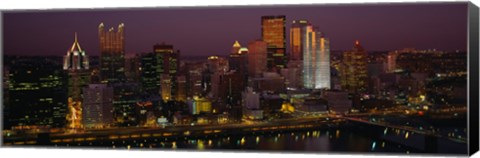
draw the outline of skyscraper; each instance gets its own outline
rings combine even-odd
[[[294,20],[291,25],[290,30],[290,45],[289,60],[293,60],[294,61],[303,59],[303,42],[302,42],[305,37],[305,29],[308,25],[308,21],[306,20]]]
[[[155,59],[156,57],[154,53],[144,53],[140,54],[140,81],[142,88],[142,92],[144,92],[148,94],[158,94],[160,86],[159,77],[156,71],[157,71],[157,64]]]
[[[267,65],[268,69],[274,69],[279,70],[282,68],[286,67],[287,60],[286,55],[286,39],[285,22],[286,18],[283,14],[278,16],[262,16],[261,19],[262,30],[261,32],[262,36],[262,40],[266,42],[268,45]]]
[[[247,70],[247,59],[248,49],[244,47],[241,47],[240,43],[237,41],[236,40],[232,47],[231,53],[230,53],[228,61],[229,69],[231,70],[235,70],[242,73],[246,74]]]
[[[79,43],[77,39],[77,35],[75,32],[75,39],[73,44],[67,52],[67,53],[64,57],[63,69],[67,71],[69,76],[68,86],[68,96],[73,98],[76,101],[81,100],[81,92],[82,87],[88,84],[89,77],[89,61],[85,51],[81,48]]]
[[[305,32],[304,37],[302,42],[303,52],[303,82],[305,88],[314,89],[330,89],[330,81],[331,83],[330,74],[330,52],[329,39],[325,38],[323,34],[316,29],[311,24],[307,24],[304,28]]]
[[[259,76],[265,71],[267,70],[267,43],[265,42],[260,40],[256,40],[249,43],[248,46],[249,53],[248,54],[248,73],[250,77],[254,77]]]
[[[82,127],[81,123],[82,117],[82,104],[83,100],[82,95],[82,88],[88,84],[89,84],[90,75],[89,70],[89,62],[88,57],[85,52],[80,46],[77,38],[77,34],[75,32],[75,37],[73,45],[69,49],[64,57],[63,69],[68,72],[68,92],[67,94],[69,98],[68,103],[68,112],[67,119],[69,124],[68,127],[73,128],[78,128]]]
[[[342,89],[344,89],[351,93],[361,93],[366,92],[368,83],[367,72],[367,53],[364,48],[360,44],[358,40],[354,44],[353,50],[344,52],[343,57],[343,61],[341,67],[341,81]]]
[[[117,33],[115,32],[113,27],[106,31],[104,29],[104,25],[102,22],[98,27],[99,34],[100,54],[100,64],[101,68],[100,71],[101,79],[102,83],[117,83],[122,82],[126,80],[125,73],[125,63],[124,59],[125,51],[125,40],[124,25],[122,22],[118,27]]]
[[[180,63],[179,59],[180,53],[178,50],[174,51],[173,45],[169,45],[164,43],[154,45],[153,50],[154,55],[155,53],[155,64],[156,70],[157,82],[158,86],[160,86],[162,98],[167,100],[174,99],[177,89],[176,79],[179,69]],[[170,80],[171,81],[167,81],[167,79]],[[168,93],[170,94],[163,94]]]

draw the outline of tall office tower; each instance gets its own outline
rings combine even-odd
[[[341,84],[343,89],[351,93],[361,93],[366,92],[368,83],[367,72],[367,53],[364,48],[360,45],[359,41],[356,41],[354,46],[352,50],[344,52],[343,57],[343,61],[341,67]]]
[[[244,73],[248,72],[247,71],[247,59],[248,49],[241,46],[238,42],[239,41],[235,41],[234,45],[233,45],[231,53],[230,52],[228,61],[229,65],[229,70],[234,70]]]
[[[310,24],[305,26],[305,33],[303,42],[303,79],[304,87],[310,89],[330,89],[331,85],[330,72],[330,48],[329,39],[325,38],[323,34],[316,29]]]
[[[174,97],[176,93],[177,88],[176,83],[176,78],[179,70],[180,64],[179,58],[180,54],[179,50],[174,51],[173,45],[168,45],[164,43],[154,45],[153,50],[154,55],[155,53],[155,62],[157,81],[157,86],[161,87],[161,94],[163,99],[168,99],[165,101],[172,99],[176,99],[172,97]],[[163,89],[170,89],[169,92],[171,94],[163,94],[168,92]],[[170,77],[163,77],[162,79],[162,74],[168,75]],[[171,80],[168,82],[164,80],[169,78]],[[162,85],[163,82],[166,85]]]
[[[309,24],[307,20],[294,20],[291,25],[290,30],[290,45],[289,60],[292,61],[302,60],[303,58],[303,41],[305,37],[305,30]]]
[[[82,128],[82,104],[83,100],[82,95],[82,89],[89,83],[90,75],[89,66],[89,62],[88,57],[85,52],[81,47],[77,39],[77,35],[75,32],[75,37],[73,45],[69,49],[64,57],[63,69],[68,73],[68,94],[69,99],[68,104],[68,112],[67,119],[69,128]]]
[[[396,61],[399,54],[398,51],[392,51],[394,52],[389,52],[387,56],[387,59],[386,72],[391,73],[393,73],[396,69]]]
[[[286,67],[287,62],[286,51],[286,39],[285,22],[286,18],[283,14],[278,16],[262,16],[261,19],[262,30],[261,32],[262,36],[262,40],[268,44],[268,48],[267,53],[268,51],[267,62],[267,68],[273,70],[279,70],[282,68]]]
[[[158,44],[154,45],[153,50],[156,56],[157,64],[157,73],[162,74],[176,75],[178,73],[180,61],[179,60],[180,52],[178,51],[174,51],[174,49],[173,45],[169,45],[164,43],[160,43],[162,44]]]
[[[125,62],[125,75],[128,82],[139,82],[140,80],[140,69],[139,69],[141,66],[141,56],[138,54],[130,56],[128,56],[126,57]]]
[[[157,68],[156,64],[157,64],[155,59],[156,57],[154,53],[142,53],[140,56],[140,80],[142,92],[146,93],[148,95],[153,95],[158,94],[160,86],[159,80],[159,76],[157,74]]]
[[[267,43],[263,41],[259,40],[249,42],[248,47],[249,52],[248,55],[248,73],[250,77],[256,77],[261,76],[262,73],[267,70]]]
[[[122,22],[118,27],[117,33],[115,32],[113,27],[105,31],[103,22],[98,27],[99,34],[100,52],[100,68],[101,82],[110,84],[115,83],[123,82],[126,80],[125,73],[125,62],[124,58],[125,52],[125,40],[124,25]]]
[[[84,97],[83,112],[83,126],[86,128],[102,128],[111,125],[113,122],[113,88],[109,87],[105,84],[89,84],[88,87],[83,88],[84,93]]]
[[[9,109],[8,117],[4,117],[3,129],[34,129],[38,127],[47,127],[60,128],[65,127],[66,123],[67,105],[67,75],[62,68],[61,58],[53,57],[13,57],[5,61],[5,66],[9,68],[8,81],[9,85],[8,90],[8,98],[5,99],[5,109]]]

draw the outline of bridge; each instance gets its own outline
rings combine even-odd
[[[451,141],[450,145],[455,148],[467,148],[467,142],[465,139],[461,139],[444,136],[440,134],[430,130],[421,130],[417,128],[406,126],[390,124],[386,122],[370,121],[358,118],[352,117],[341,117],[344,119],[352,123],[357,124],[361,126],[366,126],[369,131],[372,132],[371,135],[380,139],[398,144],[399,144],[423,151],[428,152],[436,152],[441,149],[449,148],[449,146],[443,145],[445,143],[438,143],[440,142]]]

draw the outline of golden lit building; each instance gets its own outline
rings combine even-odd
[[[354,48],[350,51],[344,52],[343,57],[343,62],[341,66],[341,85],[343,89],[351,93],[362,93],[367,91],[368,82],[367,69],[367,53],[364,48],[360,44],[358,40],[355,43]]]
[[[124,59],[125,51],[125,40],[124,25],[123,23],[119,24],[117,31],[115,32],[113,26],[105,32],[105,27],[102,22],[98,27],[99,42],[101,55],[100,56],[101,77],[102,83],[116,83],[124,81],[126,79],[125,74],[125,63]]]
[[[194,96],[193,99],[192,99],[188,101],[189,109],[191,113],[192,114],[209,113],[213,112],[212,111],[212,102],[206,98],[202,97]]]
[[[308,21],[306,20],[294,20],[291,25],[290,30],[290,60],[302,60],[303,58],[303,41],[305,37],[305,29],[308,25]]]
[[[278,16],[262,16],[261,19],[262,30],[261,32],[262,36],[262,40],[268,44],[267,67],[269,69],[275,69],[279,70],[282,68],[286,67],[287,62],[286,53],[286,29],[285,24],[286,18],[283,14]]]
[[[170,76],[167,74],[162,74],[160,75],[161,89],[161,93],[160,91],[161,96],[164,101],[170,101],[168,100],[172,99],[172,81],[171,76]]]

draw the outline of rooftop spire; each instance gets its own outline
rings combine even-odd
[[[70,47],[70,52],[78,51],[81,52],[82,50],[78,42],[77,36],[77,32],[75,32],[74,38],[74,42],[71,48]]]
[[[237,40],[236,40],[233,45],[233,47],[241,47],[241,46]]]
[[[74,43],[78,43],[77,36],[77,32],[75,32],[75,36]]]

